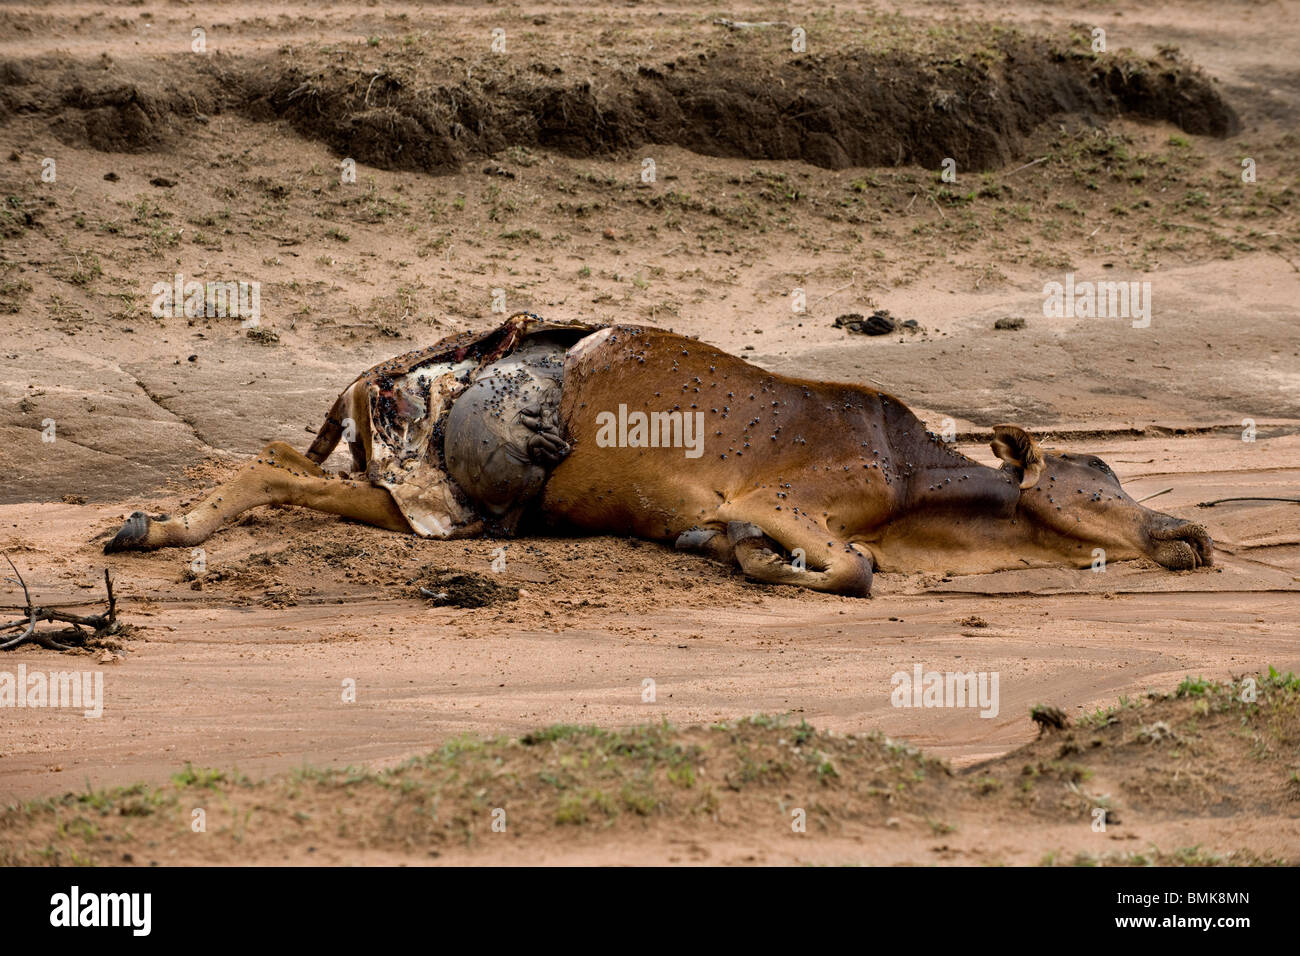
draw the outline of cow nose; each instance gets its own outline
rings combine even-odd
[[[1172,523],[1164,528],[1152,529],[1151,536],[1155,545],[1153,557],[1161,565],[1172,570],[1189,570],[1198,567],[1208,567],[1213,565],[1214,544],[1205,527],[1196,523],[1173,519]]]

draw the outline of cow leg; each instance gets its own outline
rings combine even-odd
[[[388,530],[410,532],[410,527],[388,492],[365,481],[328,475],[313,461],[280,441],[265,446],[259,457],[230,481],[215,489],[189,513],[178,517],[153,517],[135,511],[114,538],[105,545],[105,552],[197,545],[238,514],[259,505],[292,504],[356,520]]]
[[[725,530],[713,528],[696,526],[682,533],[676,540],[674,545],[677,550],[688,551],[703,555],[714,560],[730,565],[736,560],[735,550],[727,536]]]
[[[773,514],[770,504],[756,509],[726,506],[719,510],[720,517],[728,513],[727,536],[735,552],[736,559],[747,576],[767,583],[786,584],[850,596],[869,597],[873,574],[873,563],[869,556],[831,535],[823,526],[795,517],[789,512]],[[787,553],[802,552],[801,568],[773,549],[773,541]],[[761,525],[745,518],[743,514],[747,510],[757,510]]]

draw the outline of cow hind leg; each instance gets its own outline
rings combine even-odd
[[[767,583],[792,585],[846,596],[869,597],[873,575],[873,564],[870,557],[845,543],[827,539],[825,531],[807,531],[780,525],[766,529],[747,521],[729,521],[727,528],[727,536],[739,565],[748,577]],[[774,549],[774,545],[789,553],[790,558]]]
[[[328,475],[318,464],[281,441],[266,445],[256,460],[243,468],[235,478],[218,487],[186,514],[177,517],[159,516],[151,517],[142,512],[133,512],[121,529],[104,547],[106,553],[174,546],[193,546],[205,540],[216,530],[247,509],[263,505],[297,505],[367,523],[387,530],[409,532],[409,525],[387,491],[366,482]]]
[[[675,549],[700,554],[728,565],[732,564],[736,561],[735,550],[728,538],[726,531],[713,528],[696,526],[680,534],[675,541]]]

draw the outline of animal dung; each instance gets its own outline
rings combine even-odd
[[[919,331],[920,325],[914,320],[897,320],[886,310],[877,310],[868,317],[864,317],[861,313],[849,313],[838,316],[834,321],[833,328],[843,328],[850,333],[874,336],[884,335],[898,330],[912,332]]]
[[[416,592],[421,596],[430,599],[435,607],[448,606],[462,608],[477,608],[519,600],[520,589],[499,583],[488,576],[470,571],[460,571],[452,569],[434,569],[426,567],[408,583],[419,585]]]

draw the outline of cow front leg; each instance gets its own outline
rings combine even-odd
[[[219,486],[186,514],[176,517],[150,516],[138,511],[131,515],[116,536],[104,546],[105,553],[199,544],[236,516],[256,506],[283,504],[297,505],[345,517],[393,531],[410,531],[409,525],[387,491],[366,481],[328,475],[314,462],[281,441],[267,445],[256,460],[242,469],[235,478]]]
[[[727,528],[727,536],[740,566],[747,576],[766,583],[791,585],[854,597],[869,597],[873,576],[873,564],[871,558],[846,543],[829,537],[823,529],[808,531],[778,524],[766,529],[748,521],[729,521]],[[792,557],[776,552],[774,543]]]

